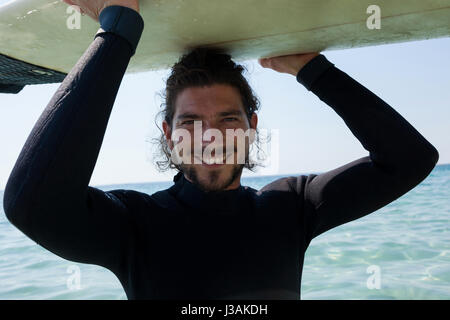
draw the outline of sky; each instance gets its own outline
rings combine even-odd
[[[450,163],[450,38],[438,39],[324,52],[325,56],[339,68],[361,83],[388,103],[408,121],[429,141],[437,148],[440,154],[439,164]],[[288,174],[304,174],[330,170],[369,154],[334,111],[296,81],[294,76],[263,68],[254,60],[241,62],[248,70],[246,76],[261,102],[258,127],[268,131],[275,130],[272,139],[275,153],[280,161],[267,162],[267,167],[254,172],[244,171],[244,176]],[[174,171],[158,173],[152,157],[156,150],[150,141],[159,135],[155,123],[155,117],[163,100],[158,95],[164,88],[164,80],[168,77],[169,69],[151,72],[125,75],[118,93],[90,185],[94,186],[124,183],[163,181],[173,180]],[[9,175],[25,142],[35,123],[60,84],[26,86],[19,94],[0,94],[0,190],[4,189]]]

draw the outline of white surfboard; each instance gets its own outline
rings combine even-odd
[[[139,72],[170,67],[188,49],[196,45],[225,47],[237,61],[248,59],[295,53],[330,50],[450,36],[450,0],[307,0],[140,0],[141,13],[145,22],[145,28],[136,53],[131,61],[127,72]],[[78,28],[75,11],[68,11],[68,5],[58,0],[14,0],[0,7],[0,54],[44,68],[64,73],[68,73],[92,41],[99,24],[87,16],[82,16]],[[377,7],[381,13],[380,29],[376,28]]]

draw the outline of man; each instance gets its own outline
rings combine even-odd
[[[301,276],[305,251],[313,238],[332,228],[371,213],[396,199],[416,186],[431,172],[438,160],[438,151],[391,107],[330,63],[324,56],[316,53],[259,60],[263,67],[290,74],[336,111],[370,154],[329,172],[277,179],[258,191],[240,184],[241,171],[248,163],[220,164],[210,165],[210,159],[199,163],[167,163],[179,170],[171,188],[149,195],[131,190],[116,190],[105,192],[88,186],[115,98],[130,58],[134,54],[143,26],[137,1],[99,1],[65,1],[79,5],[82,11],[97,20],[100,14],[101,29],[85,53],[62,83],[30,134],[8,181],[4,196],[4,207],[8,219],[29,237],[48,250],[68,260],[99,265],[109,269],[118,277],[129,299],[299,299]],[[174,149],[173,133],[180,128],[193,133],[192,123],[199,120],[204,125],[202,130],[257,129],[257,104],[248,86],[240,75],[241,69],[226,55],[206,50],[195,50],[176,63],[168,81],[163,125],[165,153]]]

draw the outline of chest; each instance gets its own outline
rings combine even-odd
[[[165,296],[176,294],[192,296],[195,291],[198,297],[221,293],[225,295],[254,288],[285,288],[289,286],[297,287],[302,257],[300,250],[300,228],[298,214],[284,214],[274,211],[266,212],[255,206],[253,210],[215,214],[211,212],[207,214],[189,211],[179,212],[163,211],[157,214],[148,215],[139,223],[135,238],[134,254],[130,257],[133,268],[142,276],[136,283],[141,286],[158,290],[158,295]]]

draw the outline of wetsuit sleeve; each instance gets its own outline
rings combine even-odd
[[[439,158],[438,151],[420,133],[387,103],[329,62],[322,54],[308,63],[298,74],[297,80],[335,111],[343,120],[353,134],[369,152],[369,156],[358,159],[335,169],[318,175],[313,174],[297,178],[296,188],[304,204],[304,220],[306,243],[310,243],[311,239],[328,230],[371,213],[395,200],[409,191],[425,179],[435,166]]]
[[[32,130],[22,150],[10,176],[4,194],[4,210],[9,221],[41,246],[66,259],[84,263],[98,264],[113,269],[120,261],[120,256],[126,246],[131,226],[129,209],[120,192],[105,192],[88,186],[99,152],[112,108],[121,82],[133,52],[133,48],[127,39],[111,32],[103,32],[98,34],[59,87]],[[135,19],[141,19],[140,15],[136,12]]]

